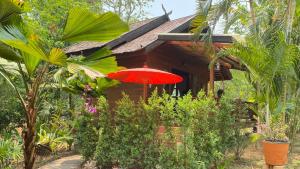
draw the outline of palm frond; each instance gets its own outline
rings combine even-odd
[[[63,50],[58,48],[53,48],[50,52],[48,59],[49,62],[56,65],[64,66],[66,65],[67,57]]]
[[[107,41],[119,36],[120,35],[125,32],[129,29],[127,24],[120,19],[116,14],[110,12],[98,15],[92,13],[87,10],[78,8],[75,8],[70,10],[68,15],[67,22],[64,29],[63,38],[64,41],[74,42],[79,41]]]
[[[10,0],[1,0],[0,3],[0,25],[6,25],[11,23],[9,22],[13,22],[16,18],[14,18],[14,17],[18,16],[18,18],[20,17],[17,15],[21,14],[21,9]],[[12,19],[13,17],[14,19]]]
[[[39,64],[41,60],[40,58],[36,57],[33,56],[27,53],[23,52],[22,51],[23,61],[26,67],[27,72],[30,76],[33,75],[34,72]]]
[[[4,44],[0,42],[0,58],[2,58],[12,61],[20,61],[22,60],[21,56],[10,47],[5,44]]]
[[[69,62],[67,66],[67,68],[69,72],[75,74],[73,73],[77,73],[81,71],[84,71],[85,73],[86,74],[93,79],[104,77],[105,77],[105,75],[97,71],[92,69],[87,66],[82,65],[82,63],[75,63]]]

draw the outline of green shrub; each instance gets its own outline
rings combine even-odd
[[[1,134],[0,137],[0,168],[3,169],[9,169],[13,168],[13,163],[14,165],[17,161],[22,159],[23,155],[22,149],[21,138],[17,135],[15,135],[7,134],[7,136],[1,137]]]
[[[156,129],[153,123],[154,119],[153,115],[146,113],[142,102],[138,106],[130,100],[128,96],[124,96],[118,103],[114,114],[114,118],[112,118],[112,112],[110,112],[108,106],[106,102],[103,98],[99,99],[100,115],[100,130],[98,143],[96,152],[95,157],[97,164],[103,168],[118,164],[123,168],[153,168],[154,162],[157,160],[154,158],[158,156],[154,142],[155,134]]]
[[[204,169],[212,167],[225,166],[227,152],[235,146],[235,134],[234,130],[235,118],[232,113],[234,107],[232,100],[224,98],[217,103],[214,98],[207,96],[201,91],[195,99],[189,94],[181,98],[176,99],[167,94],[160,96],[155,91],[152,96],[148,99],[146,104],[142,101],[138,103],[132,102],[126,94],[117,104],[113,112],[104,98],[99,98],[98,110],[100,114],[99,123],[99,137],[95,157],[97,164],[100,168],[110,168],[113,166],[118,166],[122,168],[136,168],[151,169],[155,168],[162,169]],[[159,133],[160,125],[164,130]]]
[[[78,118],[76,126],[77,133],[76,134],[76,142],[79,147],[79,151],[83,157],[85,161],[91,160],[94,156],[95,148],[97,146],[98,134],[97,128],[96,128],[93,115],[92,114],[84,113],[83,115]]]

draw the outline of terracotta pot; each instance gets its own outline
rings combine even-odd
[[[268,141],[263,141],[263,150],[266,164],[276,166],[282,166],[286,164],[287,164],[288,160],[288,155],[289,143],[272,142]]]

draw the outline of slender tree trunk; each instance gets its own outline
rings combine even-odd
[[[71,111],[74,111],[75,108],[73,100],[72,94],[68,94],[69,108]]]
[[[35,161],[36,153],[35,141],[36,139],[36,121],[37,115],[36,100],[38,99],[40,84],[42,83],[44,76],[48,69],[48,64],[45,64],[38,74],[38,75],[33,82],[29,90],[26,95],[25,103],[26,119],[26,126],[24,131],[23,132],[24,149],[24,153],[25,169],[33,169]]]
[[[251,15],[252,25],[256,33],[256,17],[253,5],[253,0],[249,0],[250,12]]]
[[[214,65],[211,65],[209,77],[209,93],[213,94],[211,95],[214,96],[214,80],[215,74]]]
[[[32,169],[34,165],[35,161],[35,148],[36,130],[35,126],[36,124],[36,111],[34,107],[29,106],[26,112],[26,113],[28,117],[26,121],[26,131],[24,131],[23,139],[24,141],[24,153],[25,169]]]

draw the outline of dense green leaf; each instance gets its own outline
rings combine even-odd
[[[77,73],[81,71],[83,71],[90,77],[94,79],[97,78],[105,77],[105,75],[95,70],[88,68],[90,67],[85,66],[80,63],[75,63],[69,62],[67,66],[69,72],[72,73]]]
[[[117,59],[113,56],[109,57],[103,59],[100,59],[96,61],[97,60],[87,60],[82,63],[82,65],[86,65],[85,66],[102,73],[105,74],[107,74],[118,70],[118,66],[116,60]]]
[[[88,60],[90,61],[94,61],[105,58],[106,57],[110,56],[112,55],[112,51],[105,47],[104,47],[100,49],[95,52],[87,57]]]
[[[4,72],[10,75],[19,75],[19,69],[17,63],[13,62],[10,62],[4,59],[0,58],[0,71],[4,69],[6,71]]]
[[[13,20],[15,19],[11,19],[17,16],[21,13],[21,9],[10,0],[1,0],[0,3],[0,25],[6,25],[8,24]]]
[[[22,60],[20,55],[19,55],[12,49],[8,46],[0,42],[0,57],[11,61],[20,61]]]
[[[128,25],[123,22],[117,15],[110,12],[98,15],[92,13],[87,10],[78,8],[70,9],[64,32],[63,40],[71,42],[82,41],[107,41],[117,37],[128,30]]]
[[[48,60],[49,59],[48,61],[53,64],[64,66],[66,65],[67,57],[63,50],[58,48],[53,48],[50,52],[49,56]]]
[[[40,62],[42,60],[38,57],[34,57],[36,56],[30,55],[28,54],[23,52],[22,57],[23,55],[23,60],[27,70],[27,72],[30,76],[31,75],[33,74],[36,68]]]

